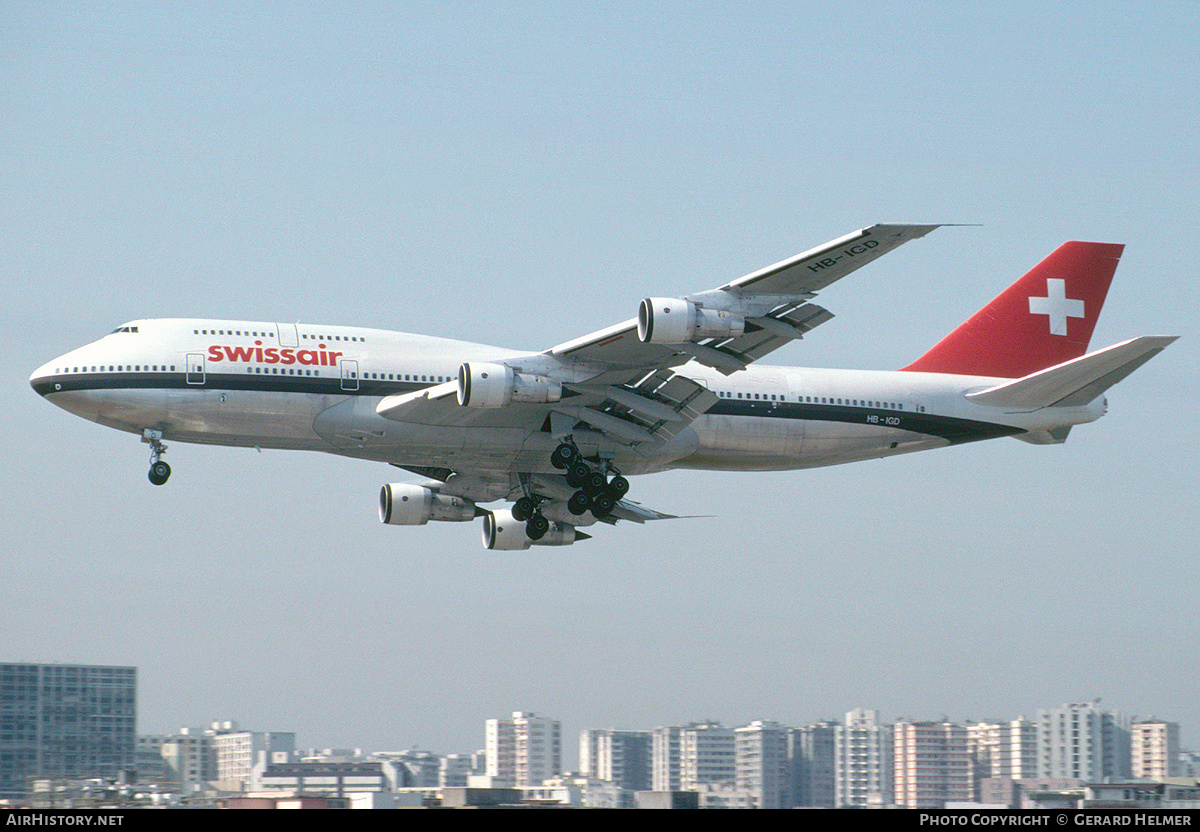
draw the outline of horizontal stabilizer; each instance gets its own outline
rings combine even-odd
[[[1053,406],[1069,407],[1085,405],[1104,393],[1108,388],[1122,380],[1173,342],[1177,336],[1145,336],[1120,343],[988,389],[967,394],[968,398],[977,403],[1002,408],[1009,411],[1026,412]]]

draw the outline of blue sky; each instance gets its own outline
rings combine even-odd
[[[8,3],[0,11],[0,268],[10,343],[3,381],[10,438],[3,482],[7,604],[0,605],[0,655],[12,660],[131,664],[141,668],[141,731],[162,731],[224,717],[261,730],[295,730],[302,744],[465,751],[481,745],[483,719],[521,708],[563,718],[565,727],[648,727],[710,717],[735,725],[759,717],[800,725],[863,705],[888,717],[1004,718],[1098,695],[1113,709],[1180,720],[1186,744],[1197,745],[1195,474],[1199,453],[1188,419],[1197,397],[1197,217],[1196,4],[1151,4],[530,4]],[[358,324],[537,350],[633,316],[639,299],[706,289],[854,229],[884,221],[980,224],[937,230],[821,293],[838,318],[770,359],[777,364],[891,369],[909,362],[1067,238],[1127,244],[1092,346],[1150,333],[1185,337],[1109,394],[1110,414],[1050,449],[1006,440],[833,469],[761,475],[679,472],[635,480],[633,497],[662,510],[713,518],[613,528],[576,547],[501,554],[480,549],[475,523],[383,528],[374,516],[378,485],[398,478],[380,466],[323,456],[172,445],[170,486],[147,484],[145,445],[51,407],[27,387],[30,371],[132,318],[179,316]]]

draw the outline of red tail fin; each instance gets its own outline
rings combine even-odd
[[[1078,357],[1085,353],[1124,245],[1074,241],[1063,244],[999,296],[910,365],[901,369],[909,371],[1017,378]]]

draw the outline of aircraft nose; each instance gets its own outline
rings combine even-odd
[[[34,371],[29,378],[30,386],[40,395],[44,396],[56,391],[56,386],[53,378],[58,375],[57,368],[62,366],[61,358],[46,363]]]
[[[49,374],[48,365],[44,365],[33,372],[29,379],[29,382],[34,391],[44,396],[48,391],[46,382]]]

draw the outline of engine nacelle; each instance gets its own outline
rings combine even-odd
[[[572,524],[551,521],[549,531],[540,539],[535,541],[529,538],[525,533],[526,523],[515,519],[510,510],[498,510],[484,516],[482,537],[485,548],[491,550],[526,550],[532,545],[558,546],[574,544],[577,532]]]
[[[637,329],[639,339],[645,343],[676,344],[696,342],[708,338],[722,338],[741,336],[745,329],[744,317],[726,311],[704,309],[689,301],[669,298],[646,298],[639,304]]]
[[[407,525],[425,525],[429,520],[460,522],[474,519],[476,508],[474,503],[461,497],[440,494],[428,488],[412,484],[385,484],[381,489],[379,503],[380,521],[386,524]]]
[[[459,405],[480,408],[498,408],[513,402],[544,403],[559,402],[562,397],[562,383],[542,377],[531,376],[515,372],[512,368],[503,365],[486,363],[464,363],[459,367],[457,396]]]

